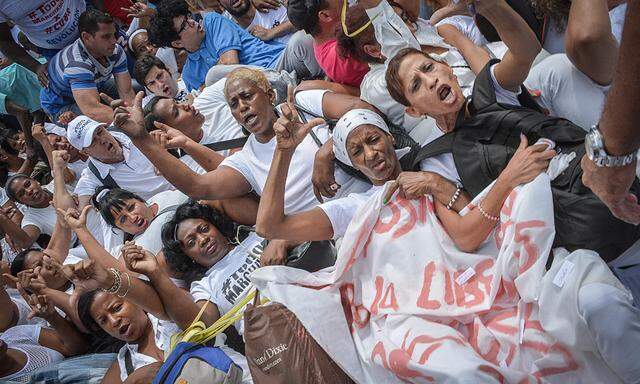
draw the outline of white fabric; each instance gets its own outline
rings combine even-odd
[[[362,125],[372,125],[378,127],[389,135],[389,129],[383,118],[373,111],[366,109],[355,109],[349,111],[340,118],[336,124],[333,131],[333,152],[337,159],[347,165],[353,166],[346,148],[346,144],[349,134],[354,130]]]
[[[21,226],[23,229],[29,226],[33,226],[39,229],[42,234],[52,235],[57,218],[55,208],[50,205],[44,208],[26,207]]]
[[[178,67],[174,51],[174,49],[169,47],[164,47],[162,48],[158,48],[155,55],[158,58],[163,62],[171,74],[173,79],[177,81],[181,75],[179,71],[178,72]]]
[[[11,375],[0,378],[2,381],[7,380],[15,380],[19,382],[31,382],[28,377],[19,378],[47,365],[56,363],[63,360],[65,356],[54,350],[41,346],[38,341],[42,327],[39,325],[20,325],[9,329],[0,335],[0,338],[7,344],[8,348],[14,349],[20,351],[27,356],[27,360],[25,366],[19,371]]]
[[[74,118],[68,125],[66,133],[67,133],[67,138],[70,144],[79,150],[89,147],[92,144],[94,131],[101,126],[106,126],[106,124],[98,122],[84,115],[81,115]]]
[[[287,13],[287,9],[285,5],[280,5],[280,7],[274,10],[270,9],[265,13],[257,11],[255,13],[254,18],[251,23],[246,29],[248,30],[252,27],[257,25],[269,30],[270,30],[284,23],[289,21]],[[286,45],[293,33],[289,33],[282,36],[273,39],[272,41],[279,42]]]
[[[540,91],[540,96],[536,100],[544,108],[548,109],[551,115],[565,118],[588,130],[600,120],[609,86],[602,86],[597,84],[574,66],[565,54],[556,54],[548,57],[532,68],[524,84],[528,89]]]
[[[157,174],[153,165],[140,150],[135,147],[127,136],[118,132],[110,132],[120,143],[123,147],[123,151],[125,159],[123,162],[112,164],[105,164],[94,158],[90,159],[104,178],[108,173],[121,188],[135,193],[145,200],[150,198],[156,194],[163,191],[174,189],[172,185],[162,176]],[[74,193],[80,196],[92,196],[95,192],[96,188],[102,185],[101,181],[87,168],[83,172],[76,186]]]
[[[287,178],[285,192],[285,213],[287,214],[309,210],[319,204],[313,192],[311,179],[315,154],[319,148],[311,136],[307,135],[294,152]],[[242,174],[257,194],[261,195],[269,172],[276,145],[275,137],[267,143],[259,143],[253,134],[251,135],[242,150],[226,158],[220,165],[232,168]],[[360,192],[368,189],[369,185],[348,175],[337,166],[335,172],[335,181],[341,186],[335,198],[348,195],[353,192]],[[314,114],[322,116],[322,99],[327,90],[300,91],[296,95],[296,103]],[[322,143],[326,142],[332,134],[326,124],[315,127],[314,132]],[[310,120],[314,117],[304,113],[306,119]]]
[[[612,33],[616,39],[619,45],[621,41],[622,34],[624,27],[625,16],[627,8],[627,2],[619,5],[609,11],[609,15],[611,26]]]
[[[126,343],[118,352],[117,359],[120,371],[120,378],[123,383],[126,380],[128,376],[126,368],[125,359],[126,352],[129,351],[131,356],[131,361],[134,371],[147,365],[157,362],[155,358],[144,354],[138,351],[138,344],[130,344]],[[154,341],[159,350],[166,351],[170,344],[170,336],[181,331],[173,322],[159,320],[152,315],[147,314],[152,325],[154,336]]]
[[[446,153],[423,160],[420,164],[420,169],[424,171],[437,173],[453,182],[461,182],[460,177],[456,168],[453,156],[451,153]],[[503,88],[497,81],[494,74],[495,63],[490,69],[492,83],[496,94],[496,102],[509,105],[520,105],[518,98],[520,91],[514,92]],[[429,138],[426,142],[422,143],[422,147],[436,138],[442,136],[443,132],[438,129],[437,133]]]
[[[29,39],[33,43],[37,46],[52,49],[61,49],[69,45],[79,36],[78,27],[78,19],[81,13],[85,11],[86,5],[84,0],[62,0],[56,1],[40,0],[38,1],[4,1],[0,3],[0,24],[10,20],[16,24]]]
[[[194,172],[200,175],[205,174],[206,172],[204,168],[199,164],[189,155],[185,155],[181,157],[180,156],[180,161],[184,163],[186,165]]]
[[[241,137],[244,135],[240,126],[232,115],[224,95],[224,89],[226,82],[226,78],[224,78],[203,89],[200,95],[194,99],[193,106],[206,118],[202,127],[204,132],[203,137],[199,142],[201,144],[209,144]],[[219,152],[224,156],[228,156],[229,150]]]
[[[5,286],[5,289],[10,299],[14,304],[18,310],[18,320],[15,326],[26,325],[46,325],[47,323],[43,318],[35,317],[30,320],[26,317],[31,313],[31,309],[28,303],[26,302],[17,289],[12,288]]]
[[[468,38],[477,46],[483,46],[489,43],[488,41],[481,32],[475,23],[473,17],[461,15],[455,15],[443,19],[436,24],[436,28],[443,25],[451,25],[457,29]]]
[[[555,236],[551,190],[548,176],[540,175],[533,182],[516,188],[506,201],[500,214],[501,222],[473,254],[459,251],[436,217],[431,196],[411,201],[399,199],[396,195],[386,206],[382,204],[385,188],[373,195],[354,218],[343,240],[335,267],[312,273],[285,267],[263,267],[252,274],[252,281],[273,301],[281,302],[293,311],[307,329],[334,361],[358,382],[384,383],[415,382],[485,383],[509,382],[583,383],[586,377],[592,382],[616,383],[620,380],[603,361],[597,349],[561,342],[567,334],[574,334],[580,343],[586,339],[584,320],[577,319],[576,301],[558,294],[558,287],[551,282],[555,276],[545,276],[545,265]],[[563,283],[562,292],[578,291],[581,280],[590,279],[620,286],[601,260],[594,258],[603,269],[585,267],[579,254],[575,259],[576,267]],[[553,292],[563,309],[544,305],[542,297],[553,297]],[[472,202],[477,205],[488,191],[489,187]],[[342,312],[344,307],[345,318],[323,315]],[[317,313],[323,313],[322,323],[317,321]],[[313,301],[313,310],[309,310],[308,301]]]
[[[379,190],[382,186],[373,186],[367,191],[360,193],[352,193],[347,196],[320,204],[318,206],[326,215],[331,223],[333,231],[333,238],[336,239],[341,238],[345,233],[352,219],[363,204],[367,202],[371,196]]]
[[[252,232],[249,236],[207,271],[206,275],[200,280],[196,281],[191,284],[190,292],[196,302],[206,300],[216,305],[220,314],[223,315],[231,310],[236,303],[247,295],[252,289],[249,276],[252,272],[260,267],[260,257],[263,251],[262,243],[263,239]],[[235,324],[237,330],[242,336],[244,329],[244,323],[241,318]]]

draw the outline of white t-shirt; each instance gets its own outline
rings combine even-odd
[[[425,159],[420,164],[420,168],[422,171],[433,172],[438,174],[453,182],[460,182],[460,177],[455,165],[454,159],[452,153],[447,153]],[[496,94],[496,102],[509,105],[520,105],[518,98],[520,91],[514,92],[503,88],[497,81],[494,74],[495,64],[490,68],[491,78]],[[423,146],[429,143],[427,142],[422,144]],[[439,130],[440,136],[443,134]]]
[[[204,133],[202,139],[198,142],[201,144],[209,144],[238,138],[244,136],[241,127],[232,115],[224,95],[224,89],[226,82],[226,78],[224,78],[203,89],[200,95],[194,99],[193,105],[205,118],[202,128]],[[223,156],[227,156],[230,151],[226,150],[220,152]]]
[[[42,327],[41,325],[20,325],[11,328],[0,335],[0,338],[7,344],[8,348],[14,349],[20,351],[26,355],[27,359],[25,366],[19,371],[11,375],[4,377],[0,377],[0,381],[13,380],[19,382],[31,382],[28,376],[22,377],[38,369],[63,360],[64,356],[55,350],[39,345],[38,341]]]
[[[361,206],[365,204],[373,194],[384,186],[373,186],[367,191],[360,193],[352,193],[345,197],[320,204],[318,207],[326,214],[330,221],[334,232],[333,237],[335,239],[343,237],[352,219]]]
[[[221,316],[230,311],[236,303],[247,295],[253,289],[249,278],[252,272],[260,267],[260,257],[263,251],[262,243],[263,239],[252,232],[249,236],[207,271],[206,275],[200,280],[191,283],[190,291],[195,302],[207,300],[216,305]],[[235,323],[238,333],[243,334],[243,323],[242,319]]]
[[[125,161],[113,164],[105,164],[91,157],[90,160],[96,167],[103,178],[109,174],[121,188],[135,193],[145,200],[150,198],[160,192],[174,189],[172,185],[162,176],[157,174],[154,166],[140,150],[136,148],[127,136],[118,132],[109,132],[122,144]],[[97,187],[102,186],[102,182],[87,168],[83,172],[73,192],[79,196],[90,196],[94,194]]]
[[[287,177],[285,191],[285,214],[301,212],[311,209],[319,203],[314,194],[311,180],[315,155],[319,148],[310,134],[295,149]],[[220,165],[232,168],[242,174],[257,194],[261,195],[267,179],[276,146],[276,141],[275,137],[266,143],[257,142],[255,135],[251,135],[242,150],[226,158]],[[366,191],[371,185],[350,176],[337,166],[335,173],[335,180],[341,186],[335,198],[348,195],[350,193]],[[320,116],[323,116],[322,99],[327,90],[313,90],[296,93],[296,103],[308,111]],[[327,124],[314,127],[315,134],[322,143],[326,142],[332,135]],[[305,114],[309,121],[314,117]]]
[[[602,86],[597,84],[573,65],[566,54],[555,54],[546,58],[532,68],[529,75],[524,83],[528,89],[540,91],[540,96],[536,100],[541,106],[549,110],[550,115],[565,118],[588,130],[600,120],[609,86]]]
[[[436,27],[447,24],[453,26],[457,29],[473,42],[476,46],[483,46],[489,43],[488,42],[475,23],[474,19],[469,16],[459,15],[455,15],[443,19],[436,24]]]
[[[78,20],[81,13],[85,11],[86,5],[84,0],[60,0],[54,1],[44,0],[36,1],[0,1],[0,22],[13,21],[29,39],[35,45],[43,48],[56,49],[61,49],[69,45],[79,37],[78,26]]]
[[[274,28],[284,23],[289,21],[286,6],[282,5],[277,9],[273,10],[270,9],[267,13],[263,13],[258,11],[255,12],[254,18],[251,23],[247,28],[247,30],[256,25],[257,25],[269,30]],[[292,34],[291,32],[287,34],[273,39],[273,40],[284,44],[287,44]]]

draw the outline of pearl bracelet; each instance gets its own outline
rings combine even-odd
[[[482,216],[491,221],[496,221],[496,222],[500,221],[500,218],[496,216],[493,216],[487,213],[482,207],[480,203],[477,206],[477,207],[482,215]]]
[[[128,282],[126,290],[123,295],[117,294],[118,297],[123,298],[128,294],[131,287],[131,281],[130,276],[128,273],[124,273],[127,278],[127,282]]]
[[[446,206],[447,211],[448,210],[451,210],[453,206],[457,200],[460,194],[462,188],[461,185],[457,184],[456,185],[456,190],[454,193]]]

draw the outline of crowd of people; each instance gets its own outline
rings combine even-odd
[[[0,2],[0,279],[0,382],[152,383],[175,344],[171,337],[191,328],[196,318],[206,327],[228,318],[253,291],[289,307],[338,367],[355,382],[461,382],[640,383],[640,363],[633,352],[640,341],[639,287],[610,264],[633,253],[640,236],[640,186],[637,167],[640,84],[640,0],[29,0]],[[259,383],[245,349],[245,324],[240,316],[214,342],[240,371],[235,383]]]

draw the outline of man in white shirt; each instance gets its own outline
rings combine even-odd
[[[231,14],[238,25],[247,30],[255,36],[264,41],[269,41],[273,40],[285,44],[287,44],[291,36],[296,30],[288,19],[286,6],[282,5],[275,9],[270,9],[266,12],[258,12],[256,8],[250,0],[221,0],[220,3],[225,10]]]
[[[145,200],[160,192],[173,189],[170,183],[162,176],[157,174],[153,166],[145,156],[134,146],[126,135],[116,132],[109,132],[106,125],[95,121],[85,116],[78,116],[70,123],[67,130],[67,138],[70,144],[89,157],[88,166],[82,173],[74,192],[79,198],[79,210],[88,204],[97,187],[104,185],[126,189],[137,194]]]

